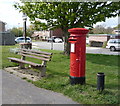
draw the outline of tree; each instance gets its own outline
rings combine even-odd
[[[14,28],[10,29],[9,28],[10,33],[14,34],[16,38],[17,37],[23,36],[23,30],[22,32],[21,28],[12,27]]]
[[[107,27],[106,30],[106,34],[112,34],[112,33],[114,29],[110,27]]]
[[[98,25],[93,29],[93,33],[98,34],[104,34],[105,30],[105,29],[102,25]]]
[[[114,28],[114,29],[119,30],[120,30],[120,24],[119,24],[115,27]]]
[[[92,29],[92,32],[95,34],[111,34],[113,30],[113,28],[109,27],[106,28],[102,25],[97,25],[96,27]]]
[[[21,27],[18,28],[14,27],[13,28],[8,30],[9,31],[17,37],[19,37],[23,36],[23,28]],[[32,33],[33,35],[34,29],[32,25],[30,25],[27,27],[27,31],[26,29],[27,36],[31,37]]]
[[[26,30],[27,34],[27,36],[31,37],[34,32],[35,28],[34,30],[33,25],[29,25],[27,28],[27,32]]]
[[[98,23],[96,22],[105,21],[106,16],[107,17],[113,17],[117,16],[120,12],[118,10],[120,6],[120,2],[90,2],[88,1],[84,2],[31,2],[26,2],[22,5],[18,3],[17,3],[14,5],[16,9],[18,9],[22,12],[26,13],[30,20],[35,26],[37,30],[42,30],[49,29],[49,30],[57,28],[61,28],[64,32],[65,42],[64,48],[64,53],[68,55],[69,53],[69,46],[70,48],[68,41],[69,36],[68,29],[78,27],[84,28],[85,27],[93,27],[93,23],[94,24]],[[46,21],[41,21],[44,20]]]

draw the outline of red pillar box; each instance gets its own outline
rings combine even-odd
[[[73,29],[69,29],[68,32],[70,32],[70,36],[69,41],[71,43],[70,58],[70,83],[73,84],[84,84],[85,82],[85,69],[86,53],[86,34],[87,34],[89,30],[82,28],[71,28]]]

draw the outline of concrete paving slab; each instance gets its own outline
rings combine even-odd
[[[42,79],[39,77],[39,73],[34,71],[34,70],[28,68],[22,69],[21,69],[18,67],[6,67],[8,68],[4,68],[4,70],[19,77],[23,79],[27,79],[26,78],[29,80],[36,81]]]

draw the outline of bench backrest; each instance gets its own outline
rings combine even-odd
[[[34,50],[24,49],[20,49],[20,53],[19,54],[23,56],[28,57],[39,59],[45,61],[51,61],[52,53],[45,52],[41,51]]]

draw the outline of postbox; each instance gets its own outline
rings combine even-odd
[[[85,70],[86,54],[86,34],[87,34],[89,30],[84,28],[71,28],[73,29],[69,29],[68,32],[70,32],[70,36],[69,41],[71,46],[70,47],[70,82],[72,85],[75,84],[85,84]]]

